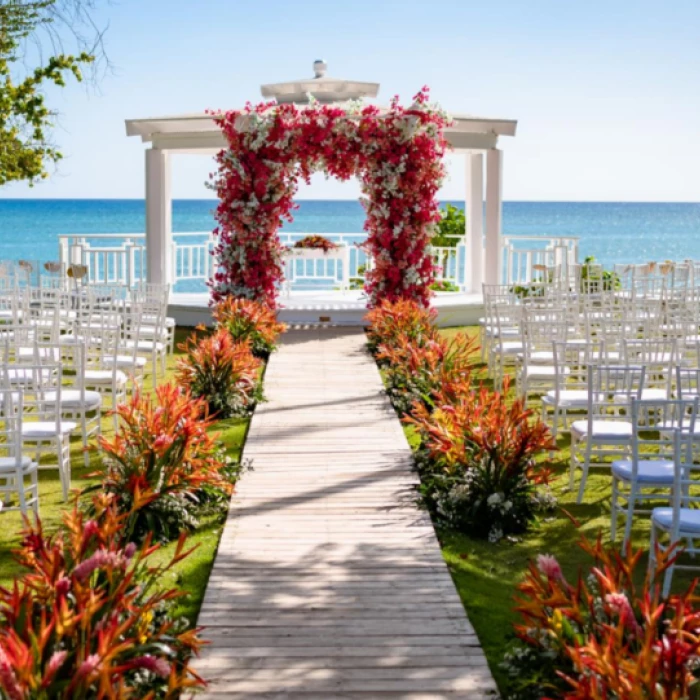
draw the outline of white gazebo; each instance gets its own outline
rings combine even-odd
[[[516,120],[488,118],[452,113],[454,123],[444,134],[454,151],[465,155],[466,167],[465,208],[467,216],[467,231],[463,242],[465,266],[462,288],[465,293],[480,294],[482,283],[499,283],[502,275],[502,196],[503,154],[499,146],[499,136],[515,136],[517,124]],[[215,154],[226,145],[220,130],[209,113],[199,113],[126,120],[126,135],[140,137],[148,146],[145,152],[146,190],[146,247],[148,281],[160,283],[173,282],[172,210],[170,178],[170,157],[175,154]],[[315,61],[313,78],[261,86],[262,97],[273,98],[280,102],[308,103],[310,94],[318,101],[326,103],[340,102],[360,98],[375,98],[379,84],[335,79],[327,76],[325,62]]]

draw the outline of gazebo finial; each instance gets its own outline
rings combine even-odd
[[[281,83],[261,85],[261,92],[263,97],[276,99],[278,103],[293,103],[304,104],[309,102],[309,95],[321,103],[343,102],[365,98],[376,98],[380,84],[334,78],[327,76],[327,62],[323,59],[318,59],[313,62],[314,77]]]

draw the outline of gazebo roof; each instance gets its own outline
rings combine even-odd
[[[168,116],[126,120],[126,132],[128,136],[140,136],[142,141],[151,143],[154,148],[180,152],[202,153],[218,151],[225,146],[223,135],[210,114],[202,112]],[[315,78],[260,86],[263,97],[274,98],[281,103],[308,104],[310,94],[321,103],[342,103],[352,99],[376,97],[380,84],[330,78],[325,75],[326,63],[317,60],[314,64]],[[445,131],[446,138],[456,151],[483,150],[496,147],[499,136],[515,136],[517,120],[487,118],[460,114],[451,114],[454,124]]]

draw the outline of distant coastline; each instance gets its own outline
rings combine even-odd
[[[536,236],[579,236],[581,255],[592,255],[608,266],[618,262],[645,262],[651,260],[700,258],[700,203],[656,202],[552,202],[506,201],[503,206],[503,232],[507,235]],[[59,234],[88,235],[92,233],[139,233],[145,231],[145,205],[143,199],[123,199],[11,198],[0,198],[0,259],[15,259],[51,260],[57,257]],[[364,211],[359,201],[344,199],[299,199],[292,224],[285,222],[283,228],[291,232],[326,233],[360,233],[365,223]],[[173,199],[173,230],[175,234],[185,232],[210,232],[214,227],[215,198]],[[453,205],[462,206],[463,202],[452,200]]]

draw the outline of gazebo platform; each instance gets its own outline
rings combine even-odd
[[[280,320],[289,324],[312,324],[327,323],[339,326],[362,326],[366,308],[366,302],[361,291],[295,291],[288,295],[279,296],[280,312]],[[439,313],[438,321],[441,326],[474,325],[483,314],[483,299],[481,294],[453,293],[437,293],[433,299],[433,304]],[[211,323],[208,293],[173,293],[170,298],[169,315],[174,317],[179,325],[186,326],[207,325]]]

